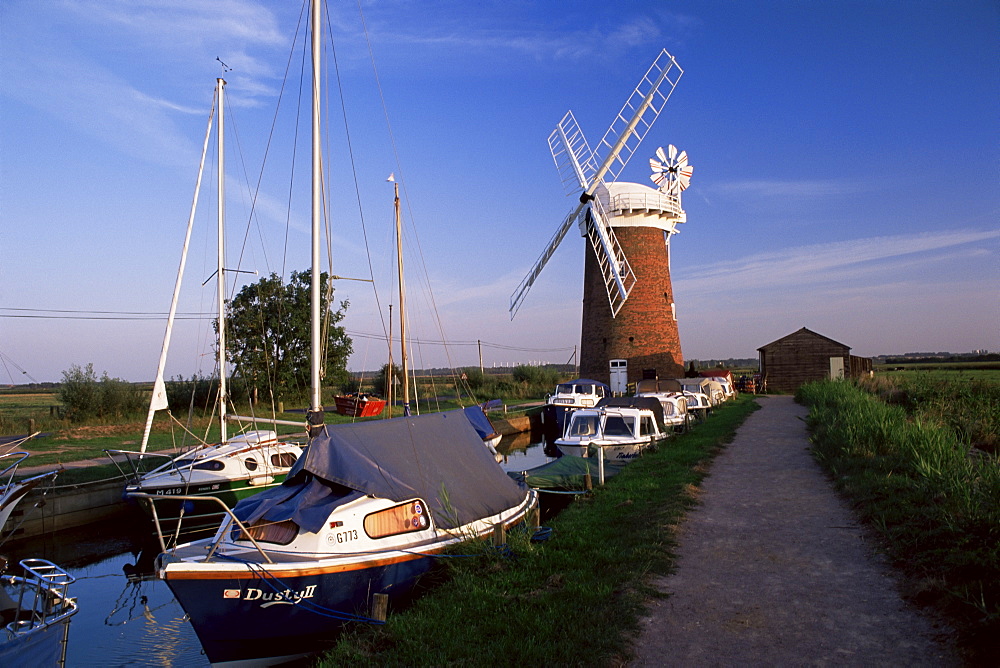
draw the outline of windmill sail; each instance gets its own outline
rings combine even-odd
[[[673,56],[664,49],[640,81],[594,150],[595,155],[601,164],[594,180],[615,181],[630,159],[666,104],[683,73]]]
[[[585,215],[581,229],[588,238],[596,256],[607,292],[613,316],[617,314],[627,298],[636,279],[621,248],[595,193],[607,181],[616,180],[663,109],[683,73],[673,56],[663,49],[638,84],[595,149],[591,150],[571,110],[562,118],[548,139],[551,154],[564,186],[571,195],[581,191],[580,203],[566,218],[532,268],[512,295],[509,310],[513,319],[535,280],[562,240],[571,225]]]
[[[575,194],[589,187],[597,168],[593,163],[593,153],[572,112],[568,111],[547,139],[552,156],[565,188],[569,194]]]

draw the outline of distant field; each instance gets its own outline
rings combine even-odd
[[[6,393],[0,394],[0,434],[25,433],[29,427],[29,420],[35,419],[37,428],[58,419],[57,409],[61,406],[57,394],[48,392],[21,393]]]
[[[921,363],[886,365],[876,365],[874,369],[875,373],[880,375],[905,377],[918,375],[935,379],[946,380],[955,380],[968,379],[1000,384],[1000,362],[949,362],[947,363]]]

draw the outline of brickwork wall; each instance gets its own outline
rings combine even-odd
[[[621,227],[614,230],[637,279],[629,298],[616,317],[612,318],[608,297],[593,249],[587,244],[585,268],[580,364],[580,376],[608,383],[610,378],[609,365],[610,359],[627,359],[629,382],[641,379],[643,369],[655,369],[660,378],[683,377],[684,369],[678,329],[671,307],[673,296],[666,245],[663,230],[647,227]]]

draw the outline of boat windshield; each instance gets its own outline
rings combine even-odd
[[[633,428],[634,420],[630,418],[626,418],[622,416],[607,416],[604,428],[604,436],[634,436]]]
[[[592,436],[597,433],[598,421],[598,415],[574,415],[569,430],[569,436],[579,437],[584,436]]]

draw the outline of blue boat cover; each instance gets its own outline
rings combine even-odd
[[[479,405],[473,405],[463,409],[468,419],[479,435],[481,439],[485,439],[495,437],[497,433],[495,428],[484,411],[483,407]]]
[[[233,510],[244,524],[260,519],[277,522],[292,519],[305,531],[317,532],[324,527],[330,514],[338,506],[365,494],[400,502],[415,498],[423,498],[439,527],[449,529],[500,513],[524,502],[527,487],[512,480],[505,474],[461,410],[446,412],[338,425],[327,425],[323,434],[314,438],[289,473],[283,484],[240,501]]]

